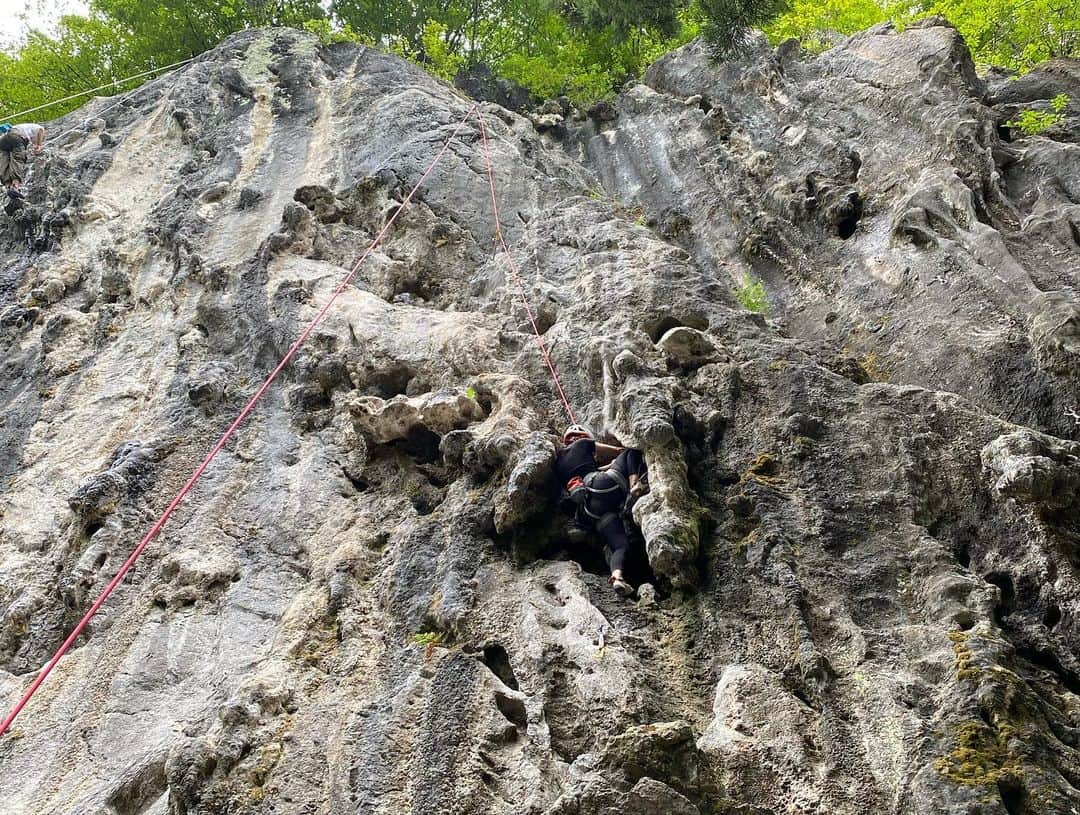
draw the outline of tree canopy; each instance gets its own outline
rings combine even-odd
[[[331,0],[117,0],[90,0],[88,14],[63,16],[52,36],[34,30],[19,47],[0,55],[0,116],[198,55],[237,30],[265,26],[298,26],[316,33],[326,40],[351,39],[381,46],[417,62],[447,80],[460,70],[481,62],[543,97],[565,93],[580,103],[606,97],[666,51],[702,33],[719,59],[740,47],[751,28],[762,27],[774,43],[795,36],[810,52],[824,50],[841,37],[890,18],[901,26],[928,14],[944,15],[961,31],[979,63],[1024,71],[1047,57],[1080,55],[1080,5],[1073,0],[673,0]],[[84,103],[83,98],[44,110],[39,118],[50,119]],[[115,85],[116,92],[132,88],[137,82]]]

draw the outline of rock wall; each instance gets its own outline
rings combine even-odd
[[[851,813],[1041,815],[1080,808],[1080,561],[1077,267],[1080,201],[1076,111],[1045,137],[1021,138],[1004,124],[1019,106],[1077,88],[1069,62],[987,89],[954,30],[935,20],[902,32],[874,28],[811,60],[787,45],[714,67],[696,43],[672,53],[592,120],[555,106],[530,119],[484,103],[505,227],[565,386],[582,419],[646,451],[653,491],[634,508],[649,562],[637,564],[638,599],[622,601],[608,587],[596,545],[570,543],[550,471],[563,416],[495,242],[478,127],[470,125],[335,308],[0,744],[0,795],[5,812],[128,815],[486,813],[553,815]],[[35,163],[27,209],[0,225],[0,327],[6,349],[0,381],[0,699],[8,709],[429,163],[472,103],[412,65],[370,49],[274,30],[243,33],[109,110],[100,99],[50,129],[90,122]],[[736,294],[749,274],[764,280],[769,318],[742,309]]]

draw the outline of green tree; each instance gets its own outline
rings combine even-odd
[[[679,12],[687,5],[686,0],[675,0],[669,3],[662,0],[576,0],[566,8],[571,17],[590,30],[610,29],[618,40],[622,41],[643,30],[655,32],[665,37],[674,37],[680,29]]]
[[[790,0],[698,0],[698,12],[702,19],[702,34],[714,55],[718,58],[743,50],[749,43],[752,29],[762,27],[788,9]]]
[[[829,47],[836,35],[850,35],[888,19],[887,10],[877,0],[792,0],[790,7],[765,26],[765,32],[773,43],[778,43],[790,38],[798,38],[805,49],[813,53],[822,51]]]
[[[317,0],[158,0],[91,0],[91,13],[113,22],[123,34],[127,51],[140,62],[159,61],[163,64],[200,54],[213,47],[230,34],[246,28],[268,26],[301,26],[304,22],[326,16]]]
[[[7,115],[110,82],[143,70],[144,66],[131,59],[124,47],[122,35],[111,21],[93,17],[71,15],[60,18],[55,38],[33,30],[15,56],[0,55],[0,114]],[[85,103],[86,97],[48,108],[35,117],[41,119],[56,117]],[[116,90],[124,90],[136,84],[117,85]]]
[[[897,9],[902,21],[933,13],[943,15],[960,31],[978,62],[1026,71],[1042,60],[1054,57],[1080,57],[1080,5],[1074,0],[922,0],[913,11],[901,5]]]

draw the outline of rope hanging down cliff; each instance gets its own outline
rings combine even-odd
[[[92,94],[98,91],[124,84],[135,79],[139,79],[186,65],[197,58],[193,57],[181,61],[157,68],[148,70],[131,76],[116,80],[94,88],[86,90],[28,109],[11,113],[5,113],[0,120],[14,119],[69,101]]]
[[[478,107],[475,103],[460,121],[435,158],[412,189],[372,241],[320,310],[290,347],[285,355],[254,394],[139,543],[125,562],[0,725],[0,737],[5,733],[42,684],[126,575],[152,540],[156,537],[179,505],[194,487],[214,459],[255,407],[257,403],[314,330],[322,321],[334,303],[349,285],[364,262],[383,240],[392,226],[448,151],[452,143],[474,114],[478,119],[494,213],[496,240],[506,254],[513,277],[543,358],[552,376],[556,390],[572,424],[576,420],[555,366],[527,298],[523,281],[505,238],[499,216],[492,160],[487,131]]]
[[[494,179],[494,171],[487,130],[482,117],[477,109],[476,116],[481,130],[481,142],[484,151],[487,175],[493,208],[497,241],[505,254],[522,303],[536,338],[542,356],[550,372],[557,391],[571,425],[578,424],[575,415],[563,388],[561,381],[527,298],[523,281],[515,261],[506,241],[502,228],[498,205]]]

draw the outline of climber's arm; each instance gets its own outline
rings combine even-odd
[[[597,464],[603,466],[611,463],[624,449],[620,447],[604,444],[599,442],[595,444],[595,457]]]

